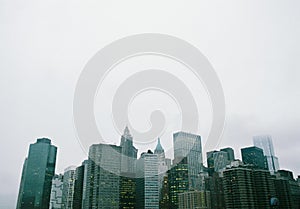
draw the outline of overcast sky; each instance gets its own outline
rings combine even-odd
[[[147,32],[169,34],[185,40],[197,47],[208,59],[213,66],[223,86],[226,103],[226,123],[220,147],[230,146],[234,148],[236,156],[240,158],[240,148],[252,145],[252,135],[267,134],[272,135],[276,154],[279,159],[280,167],[294,171],[294,176],[300,174],[299,148],[300,144],[300,62],[300,2],[296,0],[275,1],[269,0],[235,1],[231,0],[207,1],[117,1],[60,1],[56,0],[36,1],[23,1],[1,0],[0,5],[0,106],[1,141],[0,160],[1,165],[0,176],[1,185],[0,198],[0,208],[10,209],[15,207],[23,162],[28,152],[28,145],[35,142],[38,137],[49,137],[58,148],[57,165],[57,174],[70,165],[79,165],[86,157],[86,151],[81,148],[73,122],[73,96],[77,80],[84,66],[95,53],[109,43],[126,36]],[[164,105],[169,103],[170,109],[175,111],[166,117],[170,119],[169,134],[178,127],[176,105],[156,92],[154,101],[161,100]],[[200,119],[202,132],[196,133],[206,137],[210,122],[209,114]],[[106,135],[112,143],[119,143],[118,133],[107,131]],[[166,136],[161,139],[164,147],[171,147],[171,137]],[[131,113],[132,121],[138,114],[133,107]],[[149,144],[148,147],[153,149],[156,144]],[[95,100],[101,101],[100,93]],[[147,99],[141,95],[140,100]],[[138,101],[132,105],[139,105]]]

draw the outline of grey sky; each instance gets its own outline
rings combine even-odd
[[[220,146],[233,146],[235,153],[240,158],[240,148],[252,144],[252,135],[272,134],[276,154],[279,158],[281,168],[293,170],[295,175],[300,174],[300,162],[298,156],[300,144],[300,109],[300,65],[299,61],[300,53],[300,2],[296,0],[275,1],[271,0],[235,1],[231,0],[207,1],[132,1],[59,1],[55,0],[37,1],[20,1],[2,0],[0,4],[0,24],[1,28],[0,39],[0,96],[0,107],[1,141],[0,160],[1,164],[0,179],[3,188],[0,192],[0,208],[7,209],[14,208],[15,203],[11,199],[16,200],[23,161],[28,151],[29,143],[35,142],[36,138],[45,136],[51,138],[53,143],[58,147],[57,172],[61,172],[70,165],[78,165],[86,158],[86,154],[79,145],[73,123],[72,108],[75,85],[82,69],[91,57],[104,46],[120,38],[130,35],[148,32],[169,34],[184,39],[200,49],[214,67],[222,83],[225,94],[227,112],[225,129]],[[162,139],[163,146],[168,146],[168,139]],[[120,140],[112,134],[113,142]],[[176,130],[177,125],[173,124]]]

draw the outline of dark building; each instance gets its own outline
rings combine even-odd
[[[135,209],[136,199],[136,181],[135,176],[131,173],[122,173],[120,179],[120,203],[119,208],[122,209]],[[133,176],[130,176],[131,175]]]
[[[84,178],[85,170],[87,170],[87,165],[88,161],[86,159],[82,164],[82,165],[76,168],[75,177],[74,195],[73,196],[73,209],[81,209],[82,207],[83,188],[84,186]]]
[[[244,164],[247,164],[255,166],[256,168],[263,169],[268,169],[267,166],[266,158],[265,157],[262,149],[254,146],[252,147],[242,148],[241,150],[242,156],[242,160]]]
[[[160,191],[160,209],[167,209],[171,208],[170,206],[169,193],[169,189],[168,174],[163,177],[162,187]]]
[[[299,209],[300,207],[300,187],[297,181],[294,179],[293,174],[291,171],[283,170],[278,170],[276,174],[275,184],[278,200],[279,198],[279,203],[280,209],[283,208]]]
[[[205,190],[210,191],[211,208],[216,209],[225,209],[224,195],[223,184],[223,177],[222,179],[219,175],[219,173],[213,173],[213,175],[206,178],[205,185]]]
[[[30,145],[28,156],[24,163],[19,193],[18,200],[17,209],[49,209],[50,196],[51,192],[52,179],[55,172],[55,168],[57,148],[51,144],[51,140],[46,138],[39,138],[36,143]]]
[[[223,151],[227,153],[228,155],[228,160],[231,162],[235,160],[234,150],[231,148],[230,147],[226,148],[220,149],[220,151]]]
[[[226,209],[246,208],[249,209],[271,209],[270,202],[271,198],[276,196],[274,184],[271,176],[269,171],[261,169],[256,169],[253,167],[237,167],[233,168],[227,169],[223,172],[224,177],[223,178],[224,197]]]
[[[179,163],[174,166],[168,171],[169,191],[169,202],[172,209],[177,209],[178,207],[178,194],[181,193],[185,192],[189,190],[189,180],[188,169],[187,158],[183,158]]]

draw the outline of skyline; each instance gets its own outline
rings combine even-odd
[[[82,162],[82,166],[74,167],[70,166],[64,170],[63,179],[65,196],[61,199],[70,198],[70,204],[73,203],[74,184],[80,184],[78,192],[82,195],[83,187],[83,181],[86,181],[87,186],[86,189],[87,193],[81,197],[92,198],[86,202],[84,207],[94,203],[100,190],[101,196],[104,199],[98,202],[99,206],[111,206],[118,209],[119,196],[121,189],[119,182],[124,178],[126,192],[128,188],[127,181],[130,179],[136,178],[138,183],[141,178],[140,174],[148,176],[150,178],[143,178],[150,182],[145,185],[153,185],[149,187],[145,187],[145,194],[147,193],[146,190],[151,193],[153,192],[157,194],[157,198],[151,199],[154,196],[150,195],[149,197],[152,203],[156,202],[155,207],[158,207],[159,186],[158,179],[159,169],[158,164],[161,152],[156,154],[149,150],[141,154],[141,157],[137,160],[136,150],[131,143],[133,139],[127,127],[126,126],[120,142],[120,146],[116,145],[110,145],[101,143],[91,145],[89,151],[89,159]],[[211,167],[208,168],[202,167],[202,160],[195,160],[203,155],[201,144],[201,136],[181,131],[173,134],[174,142],[175,143],[174,150],[176,154],[175,159],[172,164],[164,174],[170,174],[173,180],[178,179],[171,175],[177,175],[177,172],[173,173],[174,169],[179,169],[178,172],[184,171],[180,167],[182,163],[187,167],[186,179],[189,184],[189,191],[200,191],[205,192],[210,190],[206,190],[208,185],[199,183],[199,178],[212,177],[215,175],[209,171]],[[42,178],[41,180],[46,182],[53,178],[48,175],[43,176],[33,171],[39,170],[42,174],[44,168],[45,173],[50,172],[54,175],[55,174],[54,167],[56,163],[56,146],[52,145],[51,140],[46,138],[38,138],[34,144],[30,144],[29,149],[30,151],[25,161],[22,174],[22,181],[20,185],[20,190],[18,204],[17,208],[27,208],[20,204],[22,198],[22,204],[33,204],[25,201],[29,201],[29,196],[23,200],[23,195],[32,194],[32,189],[35,190],[37,189],[34,184],[38,184],[42,183],[38,181],[33,183],[32,178],[36,175]],[[264,176],[268,178],[269,184],[263,184],[262,191],[268,193],[264,190],[267,189],[273,185],[273,189],[275,189],[271,176],[273,176],[274,181],[282,175],[286,176],[286,175],[290,176],[293,185],[299,187],[299,175],[297,179],[290,170],[279,170],[272,174],[266,163],[266,158],[268,153],[263,153],[263,149],[253,146],[245,148],[241,148],[242,155],[242,160],[233,158],[234,154],[228,148],[213,152],[227,153],[224,158],[214,159],[213,167],[226,158],[226,167],[215,170],[216,174],[220,177],[234,169],[242,169],[246,168],[247,171],[251,171],[249,174],[253,171],[264,172]],[[131,177],[123,176],[121,171],[123,170],[121,161],[122,157],[131,155],[132,153],[134,158],[137,162],[137,164],[133,163],[128,167],[133,167],[137,166],[137,175],[135,178],[135,172],[131,173]],[[84,179],[83,175],[83,168],[85,164],[88,166],[86,175],[92,177]],[[202,168],[196,177],[194,174],[195,165],[200,165]],[[75,178],[75,172],[81,172],[79,182],[74,182]],[[158,137],[157,145],[162,152],[164,153],[163,149],[160,144],[160,140]],[[49,193],[48,199],[50,197],[50,188],[46,189],[41,187],[45,193]],[[196,144],[190,147],[191,139],[195,139]],[[267,196],[263,196],[264,204],[268,204]],[[227,201],[228,207],[236,201]],[[35,198],[40,197],[38,192],[34,192]],[[178,204],[176,195],[173,203],[176,205]],[[187,180],[195,177],[196,180],[193,185],[193,180]],[[268,143],[272,144],[272,141],[269,136]],[[98,190],[90,189],[90,187],[100,188]],[[167,162],[163,154],[162,158],[165,163]],[[52,170],[45,167],[47,166],[53,166]],[[137,188],[144,185],[142,182],[142,184],[137,184]],[[250,200],[251,204],[254,204],[255,200]],[[157,183],[156,190],[152,187]],[[141,204],[141,202],[137,200],[136,204]],[[279,196],[280,191],[276,189],[277,193]],[[46,163],[43,161],[49,161],[51,164]],[[93,176],[101,176],[94,179]],[[69,189],[72,191],[69,197]],[[187,152],[188,147],[192,149]],[[101,179],[107,179],[102,182],[101,183]],[[28,183],[32,186],[28,188]],[[145,198],[145,204],[148,202]],[[149,205],[148,204],[149,208],[154,208]],[[241,181],[245,182],[246,178]],[[284,197],[278,196],[279,199]],[[127,149],[133,148],[131,151]],[[40,157],[37,158],[39,152]],[[54,157],[54,161],[50,160]],[[36,203],[40,201],[32,201]],[[172,184],[172,179],[169,183]],[[99,187],[100,184],[104,187]],[[124,198],[125,203],[127,198]],[[43,207],[46,205],[43,202]],[[109,182],[107,185],[105,182]],[[56,185],[55,190],[58,185]]]
[[[297,156],[300,145],[300,91],[300,65],[299,61],[300,51],[300,16],[299,12],[300,2],[296,0],[288,0],[283,2],[265,1],[196,1],[192,2],[162,1],[142,2],[138,1],[128,2],[94,2],[90,4],[83,2],[66,2],[45,0],[41,2],[0,1],[0,22],[2,29],[0,35],[0,66],[1,140],[0,163],[5,169],[0,169],[0,177],[5,189],[0,191],[0,207],[12,209],[16,203],[23,162],[28,152],[28,145],[41,137],[49,137],[58,148],[56,171],[61,174],[69,165],[79,165],[87,156],[87,151],[82,149],[74,127],[72,110],[74,91],[79,75],[90,58],[100,49],[114,41],[129,35],[150,32],[169,34],[183,39],[196,46],[212,64],[222,83],[226,104],[226,123],[220,144],[216,149],[231,146],[235,151],[236,158],[241,159],[240,148],[252,145],[252,137],[256,135],[271,135],[280,167],[284,169],[292,170],[296,175],[300,174],[300,160]],[[163,67],[169,71],[174,69],[181,79],[187,81],[200,107],[200,125],[198,134],[205,139],[210,127],[211,111],[204,88],[199,87],[190,74],[183,73],[181,68],[173,63],[165,62],[154,57],[146,59],[136,59],[122,66],[112,74],[103,86],[107,90],[115,89],[128,73],[142,67]],[[165,111],[168,127],[165,136],[159,136],[168,158],[171,154],[172,133],[180,128],[180,111],[170,97],[153,92],[140,95],[132,104],[130,117],[136,129],[149,130],[148,113],[159,107]],[[109,90],[95,97],[96,107],[95,113],[99,127],[106,127],[105,139],[112,144],[120,140],[120,133],[113,131],[109,111],[101,111],[102,105],[107,106],[103,100],[112,98]],[[154,142],[146,145],[154,151]],[[134,66],[137,61],[141,61],[140,65]],[[143,110],[138,104],[145,104]],[[139,151],[147,149],[140,146]],[[125,73],[118,73],[123,69]]]

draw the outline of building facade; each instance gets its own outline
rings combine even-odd
[[[17,209],[49,209],[50,196],[51,192],[52,180],[55,173],[55,169],[57,148],[51,144],[51,140],[46,138],[37,139],[36,143],[30,145],[28,156],[24,163],[19,193],[18,200]]]
[[[278,159],[275,155],[274,147],[273,146],[272,137],[268,135],[264,135],[260,136],[254,136],[253,139],[254,146],[258,147],[262,149],[266,158],[269,171],[273,174],[278,170],[279,170],[279,164]]]
[[[75,185],[75,176],[76,168],[75,166],[71,166],[67,168],[66,168],[64,172],[63,186],[62,199],[62,209],[73,209],[73,201]]]
[[[247,164],[255,166],[256,168],[263,169],[268,169],[267,166],[266,159],[264,155],[264,153],[262,149],[254,146],[250,147],[242,148],[241,150],[242,156],[242,160],[244,164]]]
[[[95,144],[90,147],[89,152],[89,156],[87,170],[86,187],[83,198],[84,202],[83,208],[88,209],[96,209],[100,208],[105,209],[118,209],[119,207],[120,177],[121,147],[115,145],[99,144]]]
[[[208,191],[188,191],[190,192],[186,192],[178,194],[178,203],[179,209],[210,209],[212,208],[210,204],[211,203],[210,196],[210,192]]]
[[[60,175],[56,175],[53,177],[52,184],[50,199],[50,204],[49,209],[61,209],[62,207],[62,201],[63,183],[63,176],[61,173]]]
[[[174,154],[174,162],[175,164],[179,162],[184,158],[186,158],[188,167],[189,185],[190,189],[197,189],[197,185],[198,175],[201,171],[203,165],[202,156],[201,136],[189,133],[183,132],[178,132],[173,134]]]
[[[138,159],[137,163],[136,196],[136,207],[138,208],[149,209],[159,209],[159,194],[158,171],[158,157],[155,153],[154,155],[150,150],[146,153],[142,153],[140,159]]]

